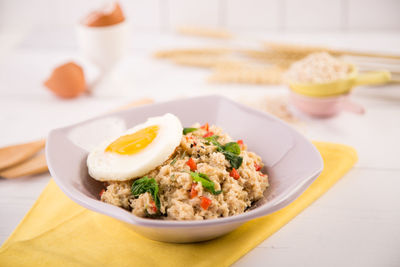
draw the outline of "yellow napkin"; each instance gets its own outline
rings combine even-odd
[[[176,244],[164,243],[150,240],[137,234],[125,225],[114,219],[85,209],[71,201],[62,193],[52,179],[34,205],[13,233],[0,249],[0,265],[5,266],[81,266],[206,266],[227,266],[233,263],[283,226],[324,193],[352,167],[358,159],[355,149],[344,145],[314,142],[324,159],[324,169],[322,173],[310,187],[296,200],[288,206],[272,214],[246,223],[231,233],[220,238],[202,243],[182,244]]]

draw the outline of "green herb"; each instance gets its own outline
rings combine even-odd
[[[224,151],[232,153],[236,155],[240,155],[240,153],[241,151],[239,146],[238,143],[234,142],[230,142],[226,144],[222,147]]]
[[[172,160],[170,164],[171,166],[175,164],[177,160],[178,155],[176,155],[173,160]]]
[[[231,152],[227,151],[223,151],[222,153],[224,154],[225,158],[229,161],[232,168],[238,169],[241,165],[243,161],[243,158],[240,156],[236,155]]]
[[[183,131],[183,135],[186,135],[188,133],[193,132],[199,129],[197,128],[184,128]]]
[[[215,191],[214,186],[214,182],[210,180],[206,174],[195,172],[190,172],[190,174],[194,181],[199,182],[201,182],[202,186],[213,194],[216,195],[220,194],[222,191],[223,190]]]
[[[218,147],[220,147],[221,146],[219,142],[217,141],[219,137],[220,136],[214,135],[213,135],[209,137],[205,137],[206,140],[210,142],[214,145]]]
[[[220,137],[216,135],[214,135],[210,137],[206,137],[205,139],[210,142],[214,145],[217,146],[217,151],[223,153],[227,161],[228,160],[229,161],[232,168],[238,169],[241,165],[243,161],[243,159],[240,155],[240,150],[241,152],[239,145],[235,142],[230,142],[224,145],[222,145],[216,140]]]
[[[142,194],[149,192],[152,196],[158,210],[161,208],[159,196],[158,191],[159,193],[159,188],[157,183],[155,179],[153,178],[149,178],[146,176],[143,177],[134,181],[131,188],[131,192],[134,197],[137,198]]]

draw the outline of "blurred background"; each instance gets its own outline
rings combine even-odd
[[[232,30],[249,31],[280,32],[296,32],[311,31],[316,32],[327,31],[340,32],[400,31],[400,2],[396,0],[327,0],[323,1],[313,0],[206,0],[199,1],[194,0],[121,0],[120,2],[134,30],[157,32],[171,31],[183,24],[190,24],[213,27],[225,27]],[[50,30],[68,30],[96,6],[102,5],[105,1],[99,0],[89,0],[85,1],[73,0],[69,1],[55,0],[37,0],[33,1],[19,0],[1,0],[0,5],[0,28],[2,32],[13,32],[17,30],[28,30],[32,28],[43,31]]]
[[[82,1],[40,0],[33,1],[21,0],[0,0],[0,93],[4,101],[0,108],[9,115],[0,119],[4,124],[13,119],[14,127],[7,130],[8,142],[17,142],[32,135],[36,137],[43,136],[50,129],[90,117],[132,100],[146,97],[156,101],[205,94],[221,94],[274,113],[287,120],[294,118],[310,119],[286,104],[288,88],[280,78],[289,65],[307,54],[296,55],[282,64],[260,61],[262,66],[277,66],[282,69],[264,69],[258,70],[232,67],[229,61],[229,74],[223,71],[223,78],[214,68],[221,59],[218,52],[216,57],[207,55],[200,58],[182,58],[160,55],[166,51],[184,49],[228,49],[251,49],[251,54],[227,56],[229,60],[249,61],[262,58],[265,49],[264,42],[281,42],[293,45],[307,45],[378,54],[388,54],[393,57],[400,57],[400,1],[396,0],[231,0],[128,0],[119,1],[126,20],[128,38],[123,43],[128,47],[110,71],[105,73],[99,64],[95,64],[79,44],[78,29],[87,15],[113,1],[95,0]],[[71,60],[82,67],[90,93],[67,101],[52,94],[43,84],[55,68]],[[373,87],[357,90],[353,94],[355,99],[364,106],[382,99],[397,106],[400,96],[399,91],[394,84],[389,84],[384,91]],[[391,70],[394,77],[400,73],[400,61],[381,60],[361,61],[351,58],[351,63],[356,63],[360,70]],[[40,118],[27,121],[24,113],[26,109],[35,111]],[[24,137],[11,135],[16,131],[21,132],[28,124],[33,131]],[[283,101],[266,101],[274,95],[283,96]],[[188,32],[181,32],[181,27],[195,27]],[[58,113],[56,121],[53,115],[54,110]],[[123,50],[117,44],[114,50]],[[25,108],[15,110],[16,105]]]
[[[381,33],[386,32],[400,33],[400,1],[396,0],[328,0],[324,1],[312,0],[205,0],[201,1],[191,0],[122,0],[120,2],[131,26],[132,31],[140,32],[163,33],[172,32],[178,27],[184,25],[191,25],[224,28],[247,33],[252,32],[268,34],[299,33],[355,33],[359,34],[371,32]],[[74,26],[86,15],[95,8],[101,7],[107,1],[99,0],[78,1],[44,0],[29,1],[23,0],[0,0],[0,32],[7,35],[7,40],[2,39],[2,45],[18,41],[29,33],[34,32],[34,36],[30,36],[25,45],[42,47],[43,43],[48,47],[73,47],[75,43]],[[390,49],[385,43],[391,40],[379,40],[383,47]],[[42,38],[51,34],[47,39]]]

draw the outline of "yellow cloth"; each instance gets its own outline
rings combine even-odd
[[[200,243],[184,244],[174,244],[152,241],[137,234],[123,224],[112,218],[85,209],[71,201],[62,193],[52,179],[34,205],[13,233],[0,249],[0,266],[157,266],[227,266],[233,263],[261,242],[278,230],[324,193],[352,167],[358,159],[355,149],[344,145],[315,142],[324,160],[324,169],[322,173],[310,187],[296,200],[287,207],[267,216],[246,223],[231,233],[215,240]]]

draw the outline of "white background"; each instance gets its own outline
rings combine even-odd
[[[377,31],[400,30],[400,0],[395,0],[120,0],[121,4],[135,29],[146,31],[164,31],[173,30],[177,25],[190,24],[241,30],[282,32],[317,31]],[[35,0],[31,1],[23,0],[0,0],[0,29],[37,27],[43,29],[69,27],[74,24],[95,6],[100,6],[106,1],[100,0]]]
[[[178,97],[208,94],[221,94],[238,100],[245,98],[255,102],[269,96],[286,96],[287,90],[285,86],[218,85],[205,83],[208,72],[202,69],[182,68],[152,58],[151,54],[160,48],[218,45],[226,43],[178,36],[172,33],[175,26],[185,24],[220,26],[266,40],[283,40],[381,52],[394,52],[400,55],[400,0],[349,0],[335,1],[297,0],[288,1],[176,0],[121,1],[132,24],[132,40],[129,52],[118,70],[123,89],[116,88],[111,94],[88,96],[68,101],[55,98],[41,85],[53,67],[72,58],[84,65],[87,76],[94,76],[97,70],[80,55],[76,45],[74,26],[87,11],[99,5],[99,1],[40,1],[2,0],[0,6],[0,146],[32,140],[46,136],[51,129],[86,119],[143,96],[153,97],[157,102]],[[311,119],[298,113],[301,122],[298,127],[310,139],[343,143],[354,146],[359,154],[359,162],[349,173],[321,198],[284,227],[237,262],[235,266],[400,266],[400,156],[400,85],[356,88],[353,99],[364,106],[368,112],[363,116],[345,113],[330,119]],[[11,181],[0,179],[0,243],[8,237],[34,202],[49,179],[48,174]]]

